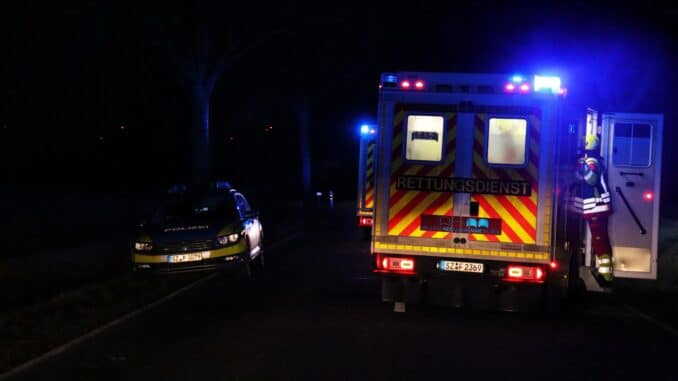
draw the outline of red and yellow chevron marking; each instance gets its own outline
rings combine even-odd
[[[453,176],[456,146],[456,113],[445,113],[446,127],[446,141],[444,162],[437,165],[420,165],[405,163],[403,156],[403,123],[405,112],[401,109],[397,109],[394,119],[389,206],[388,235],[451,239],[451,234],[447,232],[426,231],[420,230],[420,216],[424,214],[447,215],[451,216],[453,207],[452,196],[448,193],[409,191],[396,190],[396,180],[399,175],[408,175],[449,177]]]
[[[365,208],[373,208],[374,204],[374,158],[376,143],[374,142],[369,142],[367,150],[367,159],[365,175]]]
[[[528,116],[529,132],[528,142],[529,150],[527,168],[507,168],[489,167],[484,160],[485,129],[487,114],[476,114],[474,128],[473,171],[473,177],[481,179],[497,179],[527,181],[532,184],[532,195],[528,197],[516,196],[481,194],[473,194],[470,199],[479,204],[479,217],[498,218],[502,220],[502,235],[476,234],[469,234],[470,240],[533,244],[536,242],[538,185],[539,149],[541,122],[541,117],[537,114]]]

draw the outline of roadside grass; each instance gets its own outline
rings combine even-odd
[[[0,315],[0,335],[3,339],[0,348],[0,374],[5,372],[126,314],[149,304],[206,275],[205,273],[192,273],[167,276],[139,277],[131,273],[118,277],[59,294],[47,301]]]

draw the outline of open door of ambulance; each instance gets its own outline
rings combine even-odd
[[[613,211],[609,218],[609,232],[614,260],[614,276],[623,278],[656,279],[657,269],[662,142],[663,115],[654,114],[606,113],[602,116],[603,142],[602,150],[607,166],[608,189],[610,193]]]

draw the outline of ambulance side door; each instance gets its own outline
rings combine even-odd
[[[613,211],[609,218],[609,232],[614,260],[615,277],[627,278],[656,279],[659,223],[659,209],[661,170],[663,115],[654,114],[606,113],[602,119],[602,150],[607,168],[607,186],[610,193]]]

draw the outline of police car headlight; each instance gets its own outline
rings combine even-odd
[[[151,242],[135,242],[135,250],[140,251],[148,251],[152,250],[153,246]]]
[[[233,234],[217,237],[217,240],[220,245],[226,245],[237,242],[239,240],[240,236],[239,234],[235,233]]]

